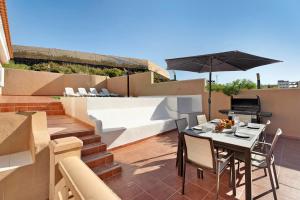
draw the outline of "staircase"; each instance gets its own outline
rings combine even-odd
[[[77,137],[83,141],[83,147],[81,151],[81,158],[101,179],[105,179],[116,175],[121,173],[121,166],[114,162],[114,158],[112,153],[106,151],[107,145],[101,142],[101,138],[99,135],[95,135],[94,128],[75,119],[64,115],[48,115],[48,130],[51,136],[52,141],[54,139],[66,137],[73,136]]]
[[[110,177],[121,173],[121,166],[114,162],[113,154],[107,151],[107,145],[101,142],[101,136],[94,134],[94,128],[75,119],[64,115],[48,115],[48,129],[52,139],[54,139],[72,136],[76,136],[83,141],[83,147],[81,151],[81,155],[83,162],[93,170],[101,179],[105,179]]]
[[[77,137],[83,141],[82,156],[82,160],[102,179],[104,179],[115,175],[121,173],[121,166],[114,162],[113,154],[107,151],[107,145],[101,142],[101,137],[94,132],[94,127],[85,124],[80,121],[65,115],[65,112],[62,104],[58,101],[56,101],[48,97],[17,97],[19,98],[11,97],[5,97],[5,102],[2,101],[0,104],[0,112],[24,112],[45,111],[47,115],[48,131],[52,139],[54,139],[66,137],[73,136]]]

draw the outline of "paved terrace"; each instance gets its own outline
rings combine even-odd
[[[216,188],[216,184],[215,175],[208,172],[204,172],[204,180],[198,179],[196,175],[196,169],[188,164],[187,169],[186,193],[183,197],[181,194],[181,178],[177,176],[175,166],[177,143],[177,133],[174,131],[169,133],[165,134],[113,151],[116,161],[122,164],[122,174],[106,180],[106,182],[123,200],[146,200],[157,199],[161,200],[165,199],[172,200],[179,199],[184,200],[207,199],[215,199],[214,192]],[[300,200],[300,141],[280,138],[276,148],[275,155],[279,175],[280,189],[277,190],[278,199],[283,200]],[[266,200],[273,199],[269,177],[264,177],[263,170],[257,170],[253,169],[253,192],[254,199],[259,199]],[[220,199],[244,199],[244,172],[242,167],[240,174],[237,174],[237,196],[233,198],[229,189],[228,184],[229,173],[224,172],[221,180],[221,197]]]

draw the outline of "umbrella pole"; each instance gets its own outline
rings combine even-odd
[[[130,97],[130,74],[128,70],[127,77],[127,97]]]
[[[210,122],[211,119],[211,90],[212,74],[212,59],[214,58],[210,57],[210,65],[209,80],[209,90],[208,105],[208,118]]]
[[[125,73],[126,71],[127,83],[127,97],[130,97],[130,82],[129,84],[130,80],[129,74],[130,76],[130,74],[128,69],[124,68]]]

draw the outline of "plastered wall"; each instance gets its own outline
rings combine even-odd
[[[62,96],[64,91],[64,87],[72,87],[77,90],[78,87],[83,87],[87,89],[91,87],[97,88],[98,90],[103,87],[107,87],[106,81],[107,77],[105,76],[88,75],[78,74],[65,74],[45,72],[40,72],[25,70],[9,69],[5,69],[5,85],[2,91],[2,95],[6,95],[41,96]]]

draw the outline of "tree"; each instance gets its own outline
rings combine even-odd
[[[221,91],[226,95],[230,96],[239,94],[241,89],[252,89],[256,88],[256,84],[250,80],[244,79],[238,79],[236,80],[226,84],[220,84],[212,83],[212,91],[220,92]],[[208,86],[207,87],[208,89]]]

